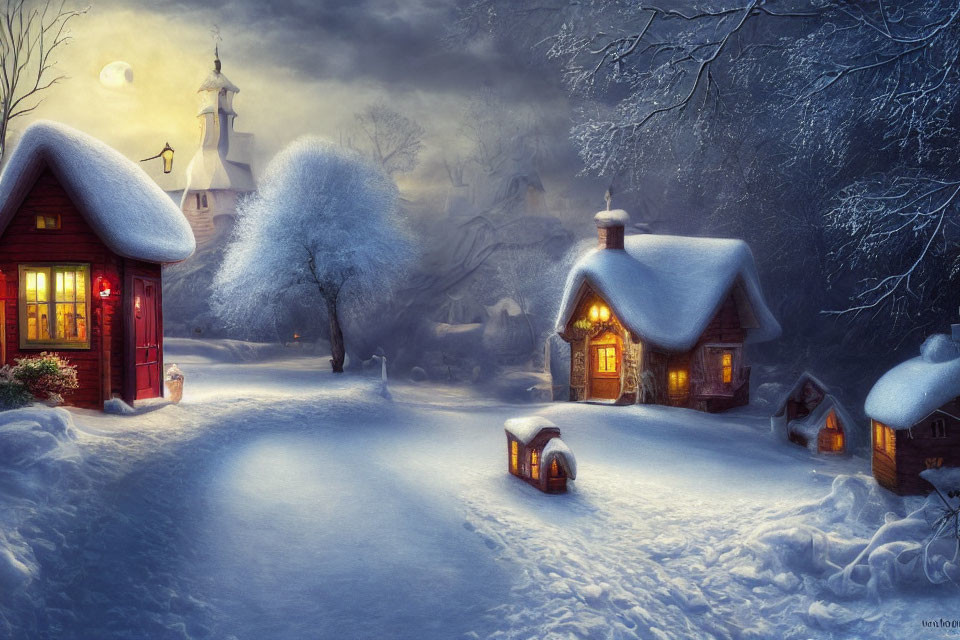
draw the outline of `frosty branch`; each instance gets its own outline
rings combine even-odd
[[[57,3],[53,0],[48,0],[41,5],[35,5],[27,0],[7,0],[0,12],[0,91],[0,160],[5,153],[7,133],[11,120],[36,110],[43,98],[38,95],[64,79],[64,75],[54,75],[55,53],[70,41],[68,26],[72,19],[85,13],[88,9],[72,10],[65,9],[65,0]]]

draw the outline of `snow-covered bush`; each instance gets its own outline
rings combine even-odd
[[[62,402],[62,396],[78,388],[76,367],[56,354],[47,352],[43,352],[37,356],[16,359],[16,365],[13,369],[13,379],[25,385],[31,395],[38,400],[46,400],[56,403]]]
[[[14,378],[13,368],[9,365],[4,365],[0,370],[0,410],[15,409],[25,406],[33,400],[33,397],[26,385]]]

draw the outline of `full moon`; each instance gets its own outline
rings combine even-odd
[[[115,61],[104,66],[100,72],[99,77],[101,84],[106,87],[115,89],[124,87],[133,83],[133,69],[129,63],[122,61]]]

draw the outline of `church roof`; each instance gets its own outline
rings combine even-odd
[[[752,253],[743,240],[642,234],[625,237],[625,250],[609,249],[593,249],[579,259],[568,275],[556,327],[559,333],[564,333],[580,300],[584,286],[588,285],[608,303],[624,326],[645,341],[669,351],[686,351],[693,347],[727,296],[733,291],[745,325],[748,342],[758,342],[777,338],[781,328],[770,311],[763,296]]]
[[[209,91],[218,91],[222,89],[235,93],[239,92],[239,88],[235,85],[221,72],[216,70],[212,70],[205,79],[198,90],[198,92]]]
[[[157,263],[170,263],[184,260],[192,254],[195,248],[194,236],[184,216],[166,193],[136,164],[102,141],[62,124],[49,121],[37,121],[26,128],[0,177],[0,232],[5,229],[44,168],[50,169],[99,238],[116,254],[129,258]]]

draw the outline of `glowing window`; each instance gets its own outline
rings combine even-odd
[[[511,443],[510,454],[510,458],[511,470],[516,473],[518,466],[518,443],[516,440],[512,440]]]
[[[875,451],[883,453],[892,458],[895,456],[895,434],[893,429],[875,420],[873,421],[874,441],[874,447]]]
[[[670,395],[685,395],[688,391],[689,387],[688,372],[684,369],[675,369],[668,372],[668,390]]]
[[[596,371],[599,373],[617,373],[617,367],[616,346],[611,346],[607,347],[600,347],[596,349]]]
[[[73,265],[69,266],[20,266],[20,341],[22,347],[59,346],[89,348],[88,324],[89,312],[88,288],[89,282],[89,265]]]
[[[36,229],[41,230],[54,230],[62,228],[59,214],[36,214]]]
[[[530,459],[530,463],[531,477],[535,480],[539,479],[539,452],[536,450],[531,450]]]
[[[826,420],[826,428],[830,430],[838,430],[838,422],[836,414],[834,410],[831,410],[828,414]]]
[[[550,477],[560,477],[559,466],[555,457],[551,462],[550,469]]]
[[[733,367],[733,355],[729,352],[724,352],[722,355],[722,382],[729,385],[732,381]]]

